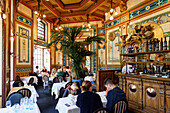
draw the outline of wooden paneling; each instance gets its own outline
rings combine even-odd
[[[126,85],[126,92],[125,90],[128,101],[128,106],[133,108],[136,109],[142,109],[142,92],[141,79],[137,78],[132,78],[128,77],[127,76],[126,81],[128,81],[123,83]],[[130,85],[132,84],[136,86],[136,92],[132,92],[130,89]]]
[[[170,85],[169,78],[159,78],[144,76],[130,75],[120,74],[116,74],[119,78],[119,86],[126,94],[128,102],[128,109],[134,112],[151,113],[170,113]],[[149,96],[147,93],[147,88],[152,88],[155,90],[156,94],[156,96],[154,97]],[[136,86],[136,92],[131,92],[129,86],[131,84],[132,84]]]
[[[97,79],[98,83],[97,81],[97,90],[100,91],[104,91],[105,89],[104,84],[103,86],[104,81],[106,78],[110,78],[114,79],[115,75],[115,72],[119,72],[121,70],[102,70],[98,72]]]
[[[165,82],[166,90],[165,96],[166,98],[165,97],[166,105],[165,104],[166,111],[168,113],[170,113],[170,82]]]

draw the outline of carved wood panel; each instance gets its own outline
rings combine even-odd
[[[162,81],[147,80],[143,80],[143,110],[146,112],[159,113],[157,112],[161,113],[164,112],[164,101],[165,103],[164,96],[164,85]],[[153,88],[155,90],[156,94],[156,96],[154,97],[149,96],[147,92],[147,88]]]
[[[126,89],[126,94],[128,102],[129,107],[132,107],[134,109],[142,109],[142,90],[141,79],[139,78],[134,78],[126,77],[127,82]],[[133,89],[130,88],[132,87]]]

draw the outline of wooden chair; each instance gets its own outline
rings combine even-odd
[[[12,106],[17,103],[19,104],[20,103],[20,99],[24,97],[22,93],[18,92],[14,92],[12,93],[8,96],[6,101],[10,100],[11,102],[11,106]]]
[[[111,111],[111,113],[126,113],[126,112],[128,108],[128,103],[126,99],[121,99],[123,100],[120,100],[116,102],[115,103],[112,108]]]
[[[43,79],[43,84],[45,90],[46,85],[47,87],[49,83],[49,77],[46,75],[44,75],[42,79]]]
[[[96,110],[92,113],[110,113],[108,109],[106,108],[100,108]]]
[[[28,97],[29,99],[31,96],[31,91],[27,88],[23,88],[21,89],[16,92],[22,93],[24,97]]]

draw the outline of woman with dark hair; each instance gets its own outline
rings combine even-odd
[[[75,95],[79,95],[77,94],[81,93],[80,87],[80,83],[77,81],[73,82],[70,86],[69,84],[65,91],[62,97],[66,97],[70,94]]]
[[[80,106],[80,113],[92,113],[97,109],[103,107],[100,96],[97,94],[92,92],[92,85],[90,81],[84,81],[82,84],[81,90],[82,88],[82,93],[78,95],[76,104],[79,108]]]

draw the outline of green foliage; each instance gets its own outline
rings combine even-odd
[[[75,72],[75,79],[79,79],[79,74],[80,76],[81,71],[80,67],[83,61],[83,58],[87,56],[89,56],[93,54],[94,53],[85,49],[85,46],[87,46],[93,42],[94,41],[99,42],[97,43],[102,43],[103,38],[101,38],[97,36],[87,37],[84,41],[78,42],[77,43],[76,38],[81,38],[81,30],[82,29],[74,27],[76,28],[70,29],[72,30],[67,30],[67,28],[64,29],[60,31],[54,31],[53,34],[52,32],[51,43],[49,43],[47,47],[49,47],[54,43],[56,43],[61,42],[62,44],[63,53],[67,55],[73,60],[73,64],[72,64],[74,72]]]

